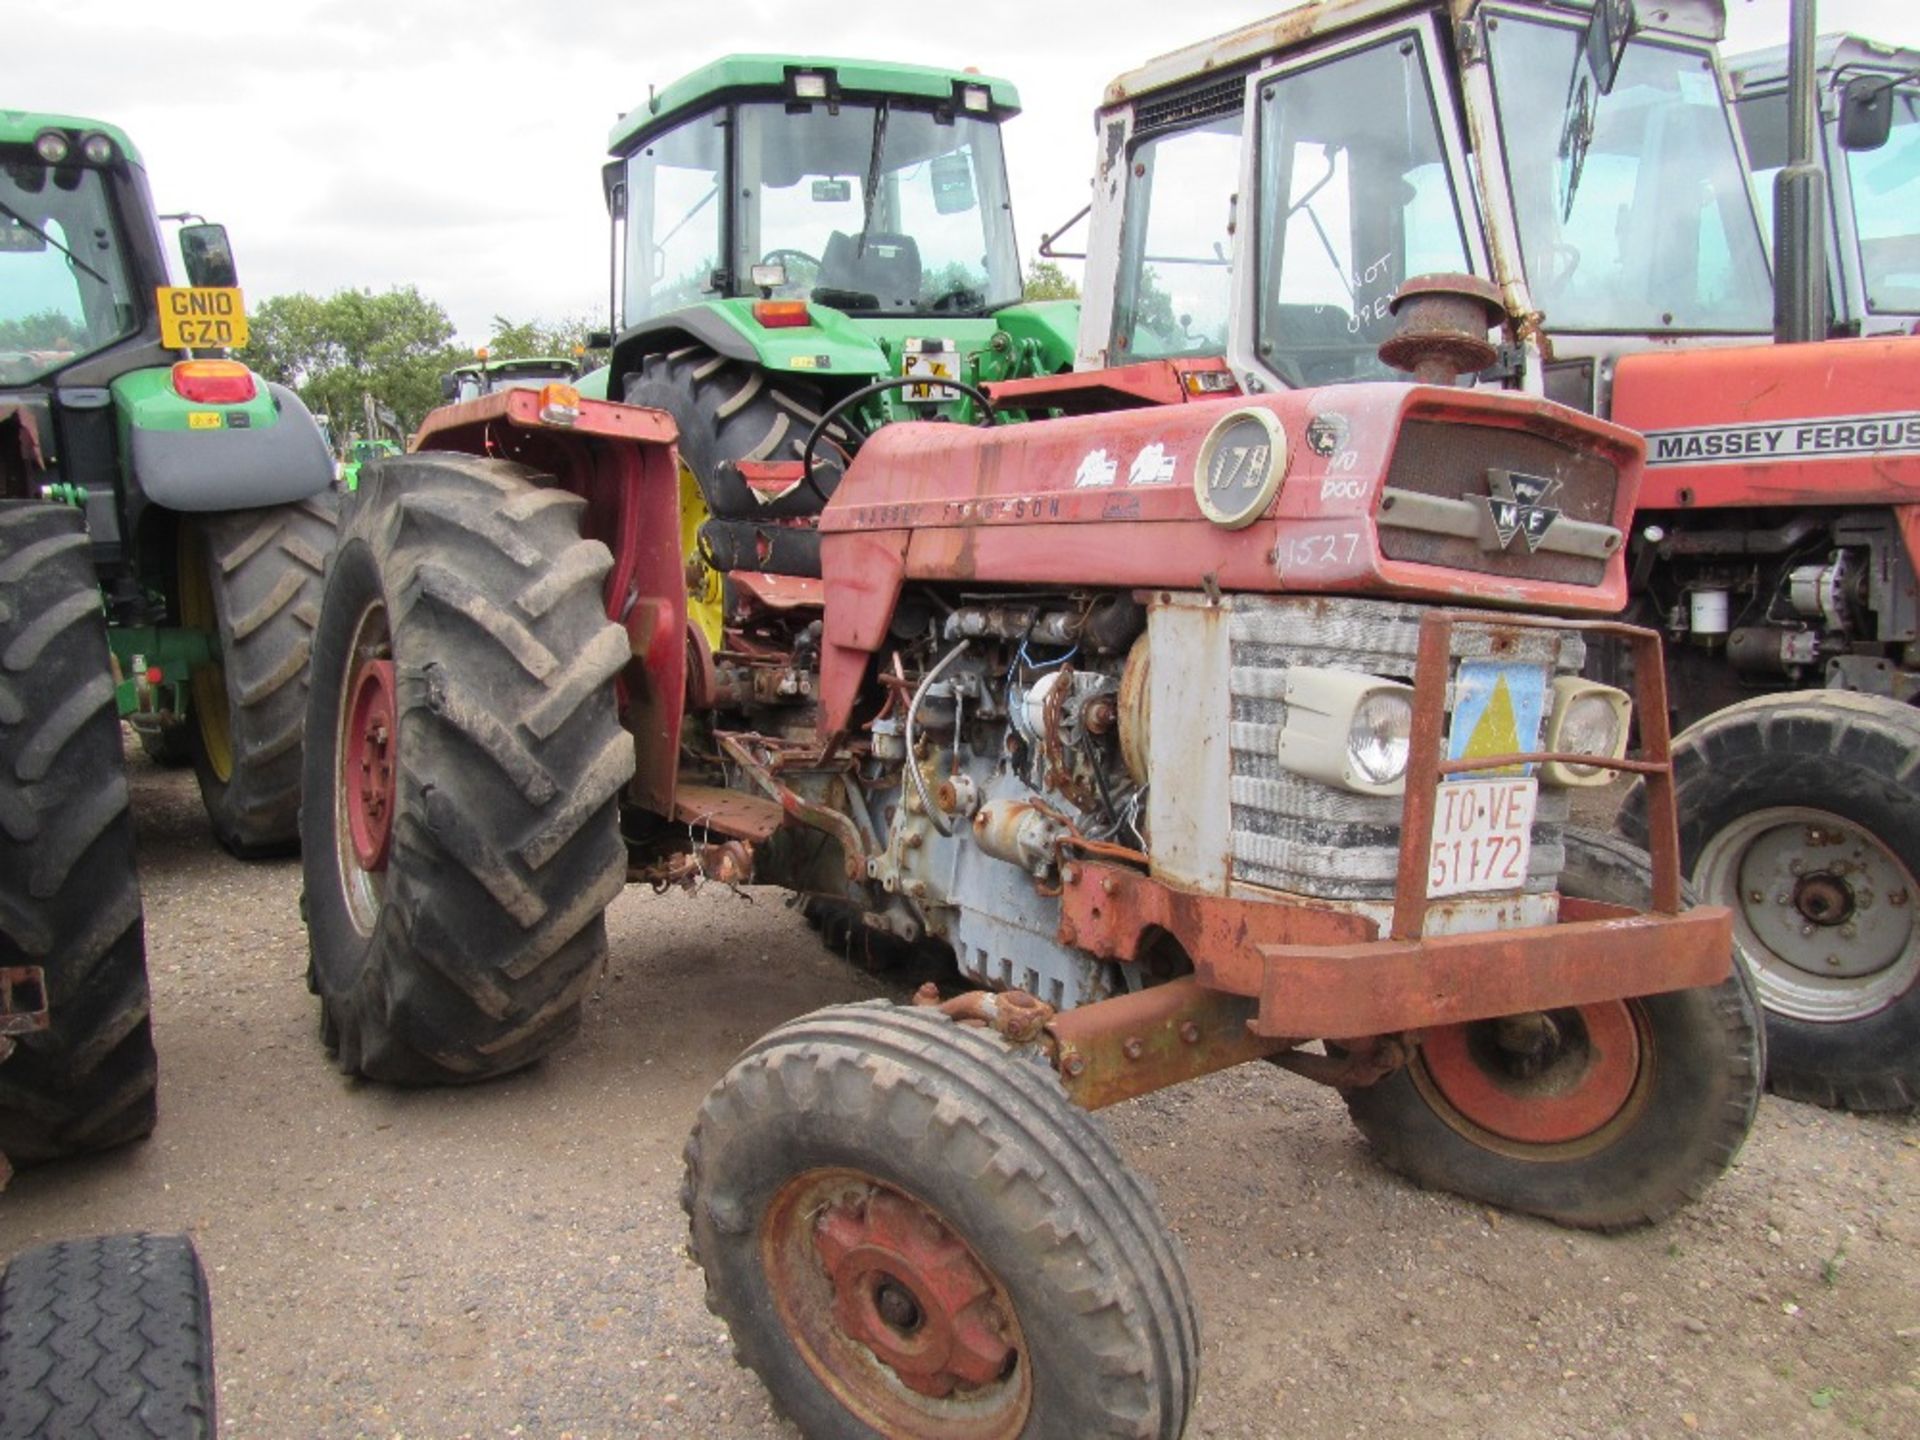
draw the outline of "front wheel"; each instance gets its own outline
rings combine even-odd
[[[1770,1088],[1787,1098],[1860,1111],[1903,1109],[1920,1100],[1920,710],[1879,697],[1825,691],[1758,697],[1709,716],[1680,735],[1674,746],[1682,857],[1703,899],[1734,911],[1736,941],[1751,968],[1766,1017]],[[1644,793],[1636,788],[1623,807],[1622,828],[1631,836],[1644,831]]]
[[[343,1070],[401,1084],[480,1080],[529,1064],[570,1035],[606,947],[603,911],[625,883],[625,851],[617,827],[617,797],[635,766],[632,741],[617,719],[613,678],[631,656],[625,632],[607,620],[600,591],[613,562],[603,544],[580,537],[583,502],[520,465],[429,453],[385,460],[364,470],[330,566],[315,641],[301,825],[311,984],[322,1000],[322,1032]]]
[[[1052,1072],[936,1012],[874,1004],[830,1008],[788,1023],[749,1048],[707,1098],[687,1147],[682,1201],[690,1217],[693,1253],[706,1272],[709,1306],[729,1324],[739,1361],[757,1372],[782,1410],[810,1437],[939,1436],[986,1440],[1032,1437],[1179,1436],[1192,1403],[1199,1359],[1193,1305],[1179,1257],[1150,1196],[1093,1120],[1067,1100]]]
[[[1351,1116],[1383,1162],[1421,1184],[1583,1228],[1610,1230],[1658,1221],[1703,1193],[1736,1156],[1754,1120],[1764,1065],[1758,1013],[1748,976],[1736,959],[1732,975],[1719,985],[1429,1030],[1413,1061],[1390,1077],[1346,1095]],[[1611,836],[1570,827],[1560,889],[1569,896],[1646,909],[1652,897],[1646,854]]]
[[[207,631],[217,642],[217,660],[195,667],[189,681],[189,712],[185,736],[209,819],[220,844],[241,859],[287,854],[296,843],[311,637],[318,618],[323,569],[338,524],[331,492],[298,503],[183,520],[180,531],[180,613],[183,624]]]

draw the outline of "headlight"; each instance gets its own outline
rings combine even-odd
[[[1348,756],[1353,766],[1371,785],[1388,785],[1404,777],[1410,751],[1412,704],[1410,691],[1374,690],[1366,696],[1355,711],[1347,742]]]
[[[1355,672],[1296,666],[1285,671],[1286,718],[1278,741],[1277,756],[1283,766],[1297,774],[1363,794],[1392,795],[1403,791],[1409,754],[1413,691],[1410,685]]]
[[[1553,682],[1553,707],[1547,730],[1547,751],[1619,758],[1625,754],[1631,709],[1629,696],[1617,689],[1569,676],[1559,676]],[[1543,766],[1542,777],[1545,784],[1567,787],[1598,786],[1610,783],[1616,773],[1600,766],[1555,762]]]

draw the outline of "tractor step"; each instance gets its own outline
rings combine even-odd
[[[781,805],[773,800],[718,787],[687,784],[683,782],[675,790],[674,820],[693,829],[756,842],[764,841],[785,823],[786,817]]]

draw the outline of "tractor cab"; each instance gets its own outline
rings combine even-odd
[[[1818,149],[1826,173],[1829,202],[1829,331],[1843,335],[1911,332],[1920,322],[1920,53],[1849,35],[1821,36],[1815,55],[1821,114]],[[1772,181],[1788,158],[1788,66],[1785,46],[1730,59],[1736,97],[1735,106],[1763,208],[1772,204]]]
[[[442,398],[449,403],[464,402],[501,391],[513,389],[539,389],[548,384],[573,384],[579,377],[581,368],[578,358],[561,356],[539,356],[492,360],[484,347],[478,351],[474,362],[458,367],[441,377]]]
[[[1597,361],[1685,337],[1756,339],[1770,332],[1772,311],[1765,243],[1712,49],[1723,22],[1716,4],[1635,11],[1644,26],[1618,38],[1604,86],[1589,57],[1600,18],[1584,3],[1500,3],[1490,0],[1325,0],[1160,59],[1114,82],[1100,115],[1101,138],[1079,363],[1094,367],[1189,355],[1228,354],[1247,388],[1311,386],[1392,376],[1376,351],[1395,328],[1390,304],[1408,278],[1439,272],[1478,275],[1499,286],[1507,312],[1527,318],[1519,349],[1502,357],[1491,375],[1594,409]],[[1537,337],[1551,333],[1551,363]]]

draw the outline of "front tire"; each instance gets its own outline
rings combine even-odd
[[[217,1431],[211,1313],[206,1277],[191,1241],[184,1235],[137,1234],[63,1241],[14,1256],[0,1282],[0,1440],[211,1440]]]
[[[612,562],[604,545],[580,537],[583,502],[520,465],[428,452],[365,467],[329,570],[315,643],[301,832],[312,985],[322,1000],[322,1030],[344,1071],[406,1084],[476,1081],[529,1064],[570,1036],[606,948],[603,911],[625,883],[625,852],[617,826],[617,799],[635,765],[632,741],[618,723],[613,678],[631,657],[626,634],[607,619],[600,591]]]
[[[1704,900],[1733,909],[1736,941],[1751,968],[1766,1017],[1770,1089],[1789,1099],[1859,1111],[1900,1110],[1920,1103],[1920,778],[1920,711],[1881,697],[1823,691],[1760,697],[1728,707],[1687,729],[1673,745],[1683,863]],[[1622,809],[1621,828],[1630,836],[1645,834],[1645,791],[1637,786]]]
[[[242,859],[289,854],[297,842],[303,736],[313,629],[318,619],[323,568],[337,529],[337,502],[330,492],[296,504],[193,518],[182,522],[180,533],[180,613],[183,624],[208,630],[218,642],[218,661],[193,669],[186,736],[207,814],[220,845]]]
[[[1701,1195],[1735,1158],[1755,1118],[1764,1064],[1760,1022],[1749,979],[1736,958],[1731,976],[1717,985],[1522,1017],[1432,1029],[1407,1067],[1346,1097],[1351,1117],[1384,1163],[1418,1183],[1581,1228],[1614,1230],[1658,1221]],[[1609,835],[1569,827],[1560,889],[1570,896],[1647,909],[1652,899],[1646,854]]]
[[[749,1048],[707,1098],[687,1147],[682,1200],[690,1219],[693,1253],[706,1272],[709,1307],[729,1324],[739,1361],[759,1374],[777,1404],[810,1437],[877,1437],[934,1434],[990,1440],[1006,1437],[1178,1437],[1192,1405],[1198,1365],[1197,1328],[1181,1260],[1144,1184],[1130,1172],[1094,1120],[1067,1100],[1052,1072],[988,1035],[931,1011],[876,1003],[829,1008],[787,1023]]]
[[[156,1075],[134,834],[104,618],[86,535],[77,511],[61,505],[0,503],[0,966],[42,966],[51,1028],[19,1036],[13,1053],[0,1061],[0,1152],[14,1162],[32,1162],[108,1148],[147,1135],[154,1127]]]

